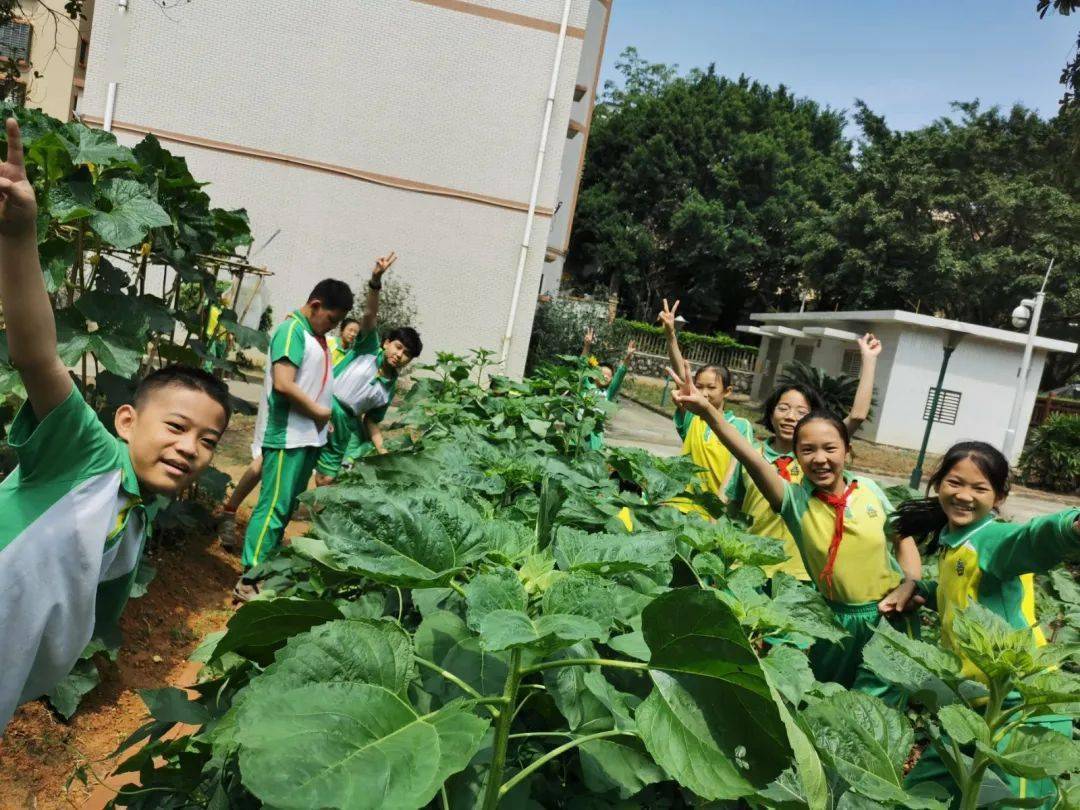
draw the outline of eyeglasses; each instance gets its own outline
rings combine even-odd
[[[794,414],[795,418],[801,419],[810,413],[809,409],[805,408],[792,408],[791,406],[784,404],[776,405],[775,412],[783,416]]]

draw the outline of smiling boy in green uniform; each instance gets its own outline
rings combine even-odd
[[[327,278],[316,285],[304,306],[292,313],[274,332],[271,339],[264,386],[265,424],[261,441],[262,451],[261,489],[244,540],[242,563],[247,569],[265,561],[276,553],[299,496],[306,488],[319,454],[327,439],[333,388],[332,363],[325,335],[339,324],[353,305],[353,294],[346,283]],[[234,596],[244,602],[259,592],[253,580],[244,576],[237,585]]]
[[[0,733],[19,703],[47,693],[68,674],[92,636],[117,622],[127,601],[155,509],[148,501],[155,495],[172,497],[184,490],[208,467],[231,414],[225,385],[202,370],[176,365],[149,374],[136,391],[134,405],[122,405],[115,414],[116,437],[108,431],[82,397],[58,356],[55,324],[37,253],[35,196],[24,169],[21,137],[15,120],[6,121],[7,159],[0,167],[0,303],[4,308],[10,361],[20,374],[28,399],[14,420],[8,439],[20,464],[0,485]]]

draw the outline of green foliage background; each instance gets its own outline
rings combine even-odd
[[[1080,112],[1072,105],[1048,121],[1024,107],[983,109],[975,102],[955,104],[951,114],[915,131],[899,132],[859,101],[851,114],[861,133],[856,144],[844,137],[847,114],[798,97],[786,86],[771,88],[744,77],[729,80],[709,68],[680,75],[670,66],[646,63],[631,47],[617,61],[623,83],[609,83],[595,111],[567,267],[576,290],[618,294],[623,315],[652,323],[662,297],[682,299],[682,309],[698,330],[730,332],[753,311],[797,309],[805,296],[813,309],[908,309],[1006,328],[1013,305],[1036,290],[1050,256],[1056,257],[1042,322],[1042,334],[1076,341],[1080,336]],[[1048,388],[1066,381],[1080,369],[1080,357],[1054,354],[1047,373]]]

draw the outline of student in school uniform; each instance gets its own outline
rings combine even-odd
[[[982,681],[986,676],[958,650],[952,628],[954,616],[974,601],[995,613],[1014,629],[1030,631],[1034,647],[1048,644],[1035,613],[1034,574],[1045,573],[1068,559],[1080,560],[1080,509],[1072,508],[1022,523],[999,522],[995,514],[1009,494],[1009,464],[1001,452],[983,441],[960,442],[948,450],[928,483],[935,495],[902,503],[892,518],[896,531],[920,538],[931,536],[938,549],[938,581],[924,583],[919,595],[941,614],[941,645],[962,658],[964,676]],[[1045,798],[1048,807],[1056,793],[1052,780],[1025,780],[999,771],[1017,797],[1030,799]],[[930,748],[909,776],[911,785],[931,780],[951,784],[941,759]],[[1047,729],[1072,737],[1072,719],[1058,714],[1031,717],[1026,726]]]
[[[18,458],[18,467],[0,483],[0,735],[18,704],[49,692],[68,674],[93,636],[114,628],[128,600],[154,515],[156,496],[173,497],[182,492],[208,467],[231,414],[225,385],[202,369],[174,365],[152,372],[138,385],[133,404],[120,405],[114,417],[114,436],[85,401],[58,355],[55,322],[38,258],[36,197],[25,172],[21,136],[15,119],[6,120],[7,157],[0,167],[0,303],[3,307],[10,361],[19,373],[28,397],[12,423],[7,442]]]
[[[364,313],[360,322],[358,334],[350,349],[334,367],[334,392],[331,421],[333,429],[318,458],[316,482],[321,486],[330,484],[337,478],[343,465],[351,464],[363,451],[363,446],[368,443],[380,454],[385,453],[380,425],[394,396],[400,372],[422,352],[422,344],[419,334],[411,327],[402,327],[394,330],[381,340],[377,331],[378,304],[383,275],[396,260],[396,254],[391,253],[376,261],[368,287]]]
[[[326,339],[331,351],[331,360],[334,367],[338,364],[352,347],[361,330],[360,322],[356,319],[347,316],[341,323],[338,338],[330,334]]]
[[[293,312],[274,332],[271,338],[264,386],[265,420],[261,441],[262,471],[259,497],[245,535],[242,558],[246,570],[271,558],[277,551],[300,494],[305,490],[327,436],[333,390],[332,365],[325,335],[342,320],[353,305],[353,294],[346,283],[333,279],[326,279],[315,286],[303,307]],[[238,601],[245,601],[259,592],[254,580],[244,575],[233,594]]]
[[[699,474],[699,486],[702,491],[711,493],[724,501],[729,482],[739,474],[739,465],[730,452],[717,438],[708,423],[697,415],[681,407],[677,407],[674,416],[675,429],[683,443],[683,453],[691,458],[703,470]],[[732,393],[731,372],[725,366],[705,365],[694,373],[694,384],[714,408],[749,441],[754,441],[753,429],[749,421],[724,408],[726,398]],[[682,369],[684,361],[678,343],[674,320],[680,301],[669,307],[666,298],[658,318],[666,334],[668,354],[673,368]],[[670,502],[682,511],[708,514],[707,510],[686,498],[676,498]]]
[[[887,532],[886,519],[893,508],[879,486],[868,477],[854,475],[844,467],[850,444],[845,424],[828,412],[812,412],[798,421],[793,436],[794,449],[805,478],[797,484],[785,480],[771,463],[694,387],[688,363],[680,376],[671,372],[679,387],[674,397],[680,405],[704,418],[733,455],[745,466],[772,509],[781,515],[815,584],[850,637],[835,644],[817,642],[810,650],[810,661],[816,677],[883,696],[891,691],[862,665],[862,650],[873,634],[873,628],[884,618],[914,636],[919,628],[908,612],[916,606],[912,599],[921,573],[921,559],[912,537],[896,537]]]
[[[761,423],[772,435],[756,445],[763,456],[786,481],[800,483],[803,475],[793,448],[794,429],[800,419],[813,411],[826,410],[824,401],[816,390],[800,384],[788,383],[777,386],[763,404]],[[782,540],[788,557],[787,561],[764,568],[769,578],[779,570],[807,583],[810,578],[792,537],[779,514],[773,511],[745,467],[731,477],[726,493],[728,501],[751,520],[750,534]],[[859,382],[851,409],[844,420],[849,436],[853,436],[869,415],[877,360],[883,345],[873,334],[867,333],[858,340],[861,362]]]
[[[595,339],[595,332],[590,326],[585,332],[581,356],[587,358],[598,367],[601,376],[598,380],[588,377],[585,381],[586,390],[592,391],[610,402],[616,402],[630,364],[636,352],[636,343],[632,339],[628,342],[624,355],[619,363],[614,366],[607,362],[597,363],[591,354]],[[587,441],[591,449],[600,450],[603,446],[603,430],[597,430],[588,436]]]

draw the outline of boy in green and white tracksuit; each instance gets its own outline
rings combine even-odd
[[[345,317],[353,302],[352,292],[344,282],[328,279],[317,284],[304,307],[292,313],[274,332],[271,339],[265,378],[265,419],[263,423],[261,489],[244,540],[242,562],[246,568],[265,562],[276,553],[299,496],[305,490],[321,448],[326,442],[333,388],[332,362],[325,335]],[[242,578],[235,595],[242,600],[255,594],[253,582]]]
[[[185,490],[209,465],[230,417],[228,391],[220,381],[200,369],[172,365],[148,375],[137,387],[134,403],[121,405],[114,417],[115,436],[109,432],[83,398],[58,355],[55,322],[38,259],[35,196],[24,169],[21,136],[13,118],[6,123],[7,159],[0,167],[0,303],[4,310],[8,352],[12,366],[18,370],[28,397],[13,422],[7,441],[18,457],[18,467],[0,483],[0,734],[19,704],[50,692],[71,670],[91,639],[114,630],[129,596],[155,510],[156,496],[172,497]]]
[[[404,327],[393,330],[381,342],[376,329],[381,277],[397,257],[392,253],[377,262],[369,282],[364,311],[358,323],[360,331],[348,351],[334,367],[334,400],[332,404],[332,432],[318,459],[316,480],[321,487],[334,481],[344,466],[348,466],[370,446],[380,453],[385,453],[380,425],[394,396],[400,371],[422,351],[422,343],[415,329]]]

